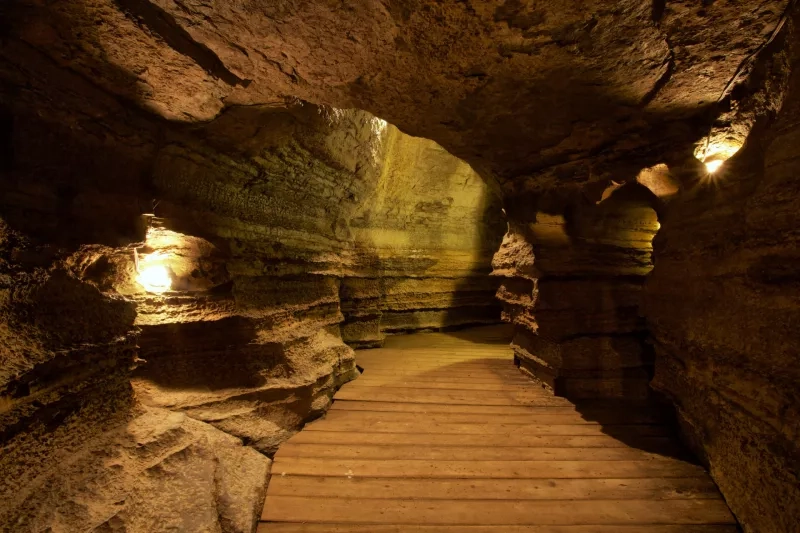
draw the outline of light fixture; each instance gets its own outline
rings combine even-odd
[[[162,293],[171,289],[172,281],[167,267],[163,265],[154,265],[142,268],[137,277],[137,281],[147,292],[158,293]]]
[[[708,175],[713,174],[721,168],[725,161],[737,153],[742,146],[743,142],[730,136],[718,136],[713,138],[709,137],[696,147],[694,154],[696,158],[704,164]]]
[[[705,161],[704,163],[707,171],[711,174],[715,173],[722,165],[724,161],[720,159],[714,159],[716,160]]]
[[[134,250],[135,260],[137,275],[136,280],[147,292],[154,293],[161,293],[169,291],[172,286],[172,278],[170,270],[165,263],[167,258],[166,254],[157,252],[144,257],[140,259],[136,250]]]

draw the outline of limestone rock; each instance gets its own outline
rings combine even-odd
[[[0,515],[6,531],[40,531],[67,532],[80,531],[150,533],[173,531],[191,531],[243,533],[252,531],[264,500],[271,461],[251,448],[242,446],[239,440],[206,424],[167,410],[149,408],[140,411],[122,426],[109,428],[86,445],[66,456],[21,493],[4,497],[4,509]]]
[[[729,90],[728,83],[775,29],[789,0],[748,3],[641,2],[637,1],[540,4],[532,1],[419,3],[366,1],[345,9],[327,3],[291,1],[253,11],[242,4],[137,0],[73,0],[46,7],[24,0],[8,15],[13,38],[47,53],[59,66],[78,72],[106,90],[170,120],[193,122],[212,120],[225,106],[281,103],[294,98],[346,108],[363,108],[415,135],[426,135],[478,167],[521,185],[529,172],[606,151],[616,155],[632,150],[668,150],[676,144],[694,142],[704,128],[672,127],[675,121],[703,113]]]
[[[493,261],[494,275],[504,279],[496,296],[504,303],[503,318],[515,325],[515,335],[512,343],[518,363],[557,393],[574,399],[620,397],[642,400],[650,395],[648,385],[652,372],[652,358],[644,345],[645,325],[640,307],[644,277],[651,269],[651,241],[659,227],[652,192],[634,183],[616,187],[593,202],[587,199],[587,190],[567,190],[546,194],[532,202],[512,203],[510,214],[515,219]]]
[[[12,0],[0,4],[0,215],[5,224],[0,230],[0,468],[18,532],[38,528],[58,512],[66,530],[87,524],[147,531],[152,510],[135,490],[124,512],[93,517],[78,504],[34,500],[45,478],[61,491],[72,476],[87,492],[96,489],[69,459],[128,446],[109,433],[136,419],[137,398],[151,405],[141,424],[160,413],[195,437],[186,452],[157,464],[194,475],[192,486],[202,486],[240,459],[215,457],[207,442],[254,457],[217,430],[235,435],[268,454],[303,423],[323,412],[335,387],[355,376],[351,345],[379,345],[387,333],[491,321],[499,310],[489,298],[497,283],[504,318],[514,324],[516,359],[561,395],[649,397],[648,379],[676,405],[688,440],[705,460],[747,532],[793,531],[798,504],[796,334],[797,108],[797,2],[586,1],[545,3],[522,0],[243,3],[158,0]],[[169,509],[204,502],[191,528],[247,530],[245,516],[221,508],[252,511],[252,480],[242,480],[242,489],[203,491]],[[146,293],[136,279],[139,254],[168,254],[171,290]],[[728,144],[744,144],[712,179],[698,160]],[[151,479],[140,465],[123,470],[154,491],[184,488],[163,477]],[[489,279],[489,260],[502,232],[501,205],[508,228]],[[662,222],[654,258],[650,242]]]
[[[800,60],[796,16],[783,37],[789,45],[770,59],[767,70],[777,73],[755,97],[763,98],[772,90],[786,90],[784,103],[778,115],[761,115],[762,127],[753,131],[746,145],[710,180],[672,203],[655,242],[655,268],[646,288],[646,317],[656,342],[655,376],[653,386],[674,399],[686,436],[695,451],[706,460],[715,480],[747,532],[782,532],[796,529],[800,508],[800,473],[797,462],[800,452],[798,347],[796,327],[800,318],[798,292],[798,238],[796,216],[799,210],[797,145],[800,140]]]

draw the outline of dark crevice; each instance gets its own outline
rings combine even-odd
[[[0,172],[8,172],[13,169],[14,159],[13,132],[14,124],[13,115],[6,109],[0,108]]]
[[[652,20],[655,22],[659,22],[663,17],[665,11],[666,5],[666,0],[653,0],[652,9]]]

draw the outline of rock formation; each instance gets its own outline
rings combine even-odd
[[[430,141],[404,135],[391,125],[384,137],[384,160],[375,187],[360,202],[360,206],[350,223],[354,244],[354,262],[342,281],[341,294],[345,321],[342,330],[345,341],[355,346],[376,346],[387,333],[495,322],[499,320],[499,307],[493,297],[497,284],[489,275],[491,257],[505,229],[499,199],[470,167]]]
[[[694,185],[670,205],[655,243],[655,268],[646,286],[645,311],[656,349],[656,369],[653,387],[667,395],[677,407],[684,434],[694,450],[709,463],[712,475],[746,531],[790,531],[797,528],[800,506],[797,459],[800,455],[800,372],[797,365],[799,352],[796,330],[799,318],[797,214],[800,208],[798,176],[800,171],[800,26],[796,14],[751,83],[752,93],[737,108],[759,116],[744,147],[715,174]]]
[[[3,489],[9,503],[3,521],[31,529],[48,525],[65,530],[112,527],[144,532],[182,502],[159,509],[158,494],[174,489],[160,469],[142,470],[132,466],[112,483],[137,502],[112,516],[88,504],[87,495],[67,484],[57,490],[64,504],[93,507],[76,513],[17,491],[36,482],[94,484],[102,465],[87,463],[77,471],[55,466],[87,447],[122,456],[130,443],[115,436],[147,426],[159,450],[168,446],[169,424],[182,424],[201,448],[219,440],[231,448],[224,459],[201,449],[182,469],[202,469],[210,475],[196,480],[199,502],[214,502],[220,513],[207,516],[209,530],[250,531],[253,522],[226,514],[229,498],[240,498],[243,510],[258,508],[270,460],[236,444],[236,439],[268,456],[307,421],[324,413],[336,388],[356,375],[353,352],[341,339],[356,345],[379,345],[384,334],[500,321],[489,261],[503,231],[499,199],[467,164],[453,157],[432,141],[410,137],[366,112],[298,104],[287,107],[233,107],[209,123],[188,127],[168,124],[118,102],[79,77],[54,67],[31,49],[6,61],[8,78],[19,82],[24,97],[7,101],[8,164],[3,181],[5,299],[3,322],[9,348],[3,359],[4,472],[20,478]],[[225,461],[249,461],[258,467],[232,496],[212,484]],[[167,285],[150,288],[143,278],[150,268],[163,269]],[[56,441],[62,456],[54,457],[45,435],[56,428],[65,435]],[[152,498],[136,487],[136,477],[153,475]],[[38,457],[39,466],[27,472],[22,454]],[[152,465],[173,459],[155,454]]]
[[[495,274],[505,278],[497,297],[506,304],[506,318],[515,325],[516,334],[512,344],[520,366],[530,371],[557,394],[576,399],[606,397],[647,398],[653,360],[644,345],[645,325],[639,310],[643,281],[652,268],[651,241],[659,225],[653,205],[656,197],[643,186],[634,183],[619,187],[595,200],[577,190],[550,192],[509,208],[515,222],[495,258]]]
[[[376,346],[386,334],[487,322],[502,316],[515,325],[514,349],[520,365],[557,393],[576,398],[668,399],[675,407],[686,439],[707,464],[746,532],[792,532],[800,514],[797,450],[797,278],[792,262],[797,256],[798,9],[792,0],[752,2],[560,2],[506,1],[220,2],[157,0],[13,0],[0,6],[0,463],[0,521],[9,531],[158,530],[153,524],[174,509],[191,509],[198,522],[174,528],[248,532],[262,493],[272,451],[304,422],[324,412],[336,387],[357,375],[351,347]],[[195,497],[158,508],[149,495],[183,490],[167,474],[196,471]],[[148,265],[158,267],[162,285],[147,292],[136,279]],[[114,487],[101,499],[91,492],[97,483]],[[250,464],[246,479],[230,474]]]

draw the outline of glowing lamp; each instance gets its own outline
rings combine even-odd
[[[743,144],[743,139],[738,139],[730,136],[724,137],[718,135],[713,137],[709,137],[700,145],[696,147],[694,156],[705,165],[706,170],[709,175],[713,174],[721,168],[725,161],[737,153]]]
[[[158,293],[166,292],[171,289],[172,281],[170,274],[166,266],[162,265],[143,266],[136,279],[137,281],[147,292]]]
[[[704,162],[707,171],[711,174],[715,173],[722,165],[724,161],[719,159]]]
[[[134,249],[135,262],[137,275],[136,280],[147,292],[156,293],[162,293],[170,290],[172,286],[172,274],[170,268],[164,263],[168,256],[161,252],[154,253],[140,259],[138,252]]]

